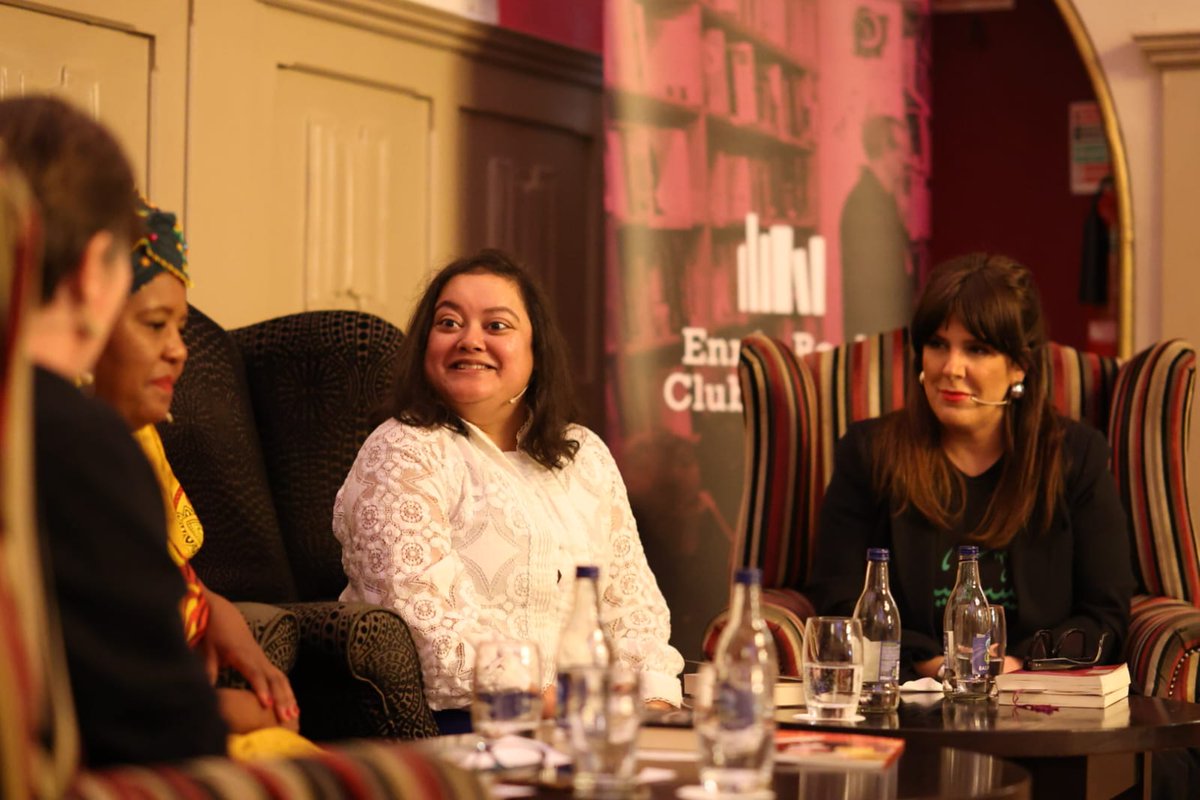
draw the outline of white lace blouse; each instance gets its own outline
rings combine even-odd
[[[682,657],[669,644],[670,614],[645,557],[622,479],[608,449],[594,432],[575,425],[569,434],[581,444],[575,459],[560,470],[547,470],[522,452],[503,452],[474,425],[464,436],[442,428],[417,429],[391,418],[373,432],[362,447],[336,499],[333,522],[349,584],[340,599],[381,604],[396,609],[409,625],[421,659],[427,700],[434,710],[465,707],[470,703],[475,643],[490,638],[519,638],[536,642],[542,655],[544,688],[553,682],[558,635],[572,602],[575,565],[586,563],[600,565],[601,614],[622,660],[643,672],[644,696],[680,704]]]

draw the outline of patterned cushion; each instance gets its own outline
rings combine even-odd
[[[273,602],[296,599],[296,589],[281,535],[262,456],[240,355],[228,332],[193,306],[183,335],[190,354],[187,365],[177,384],[172,409],[174,421],[158,425],[168,459],[205,529],[205,543],[193,561],[198,576],[211,588],[231,600]]]
[[[1137,559],[1135,572],[1140,593],[1165,596],[1200,606],[1200,543],[1193,525],[1187,491],[1187,439],[1195,377],[1196,353],[1190,345],[1177,339],[1160,343],[1134,357],[1120,369],[1112,405],[1109,440],[1112,451],[1112,467],[1128,518]]]
[[[266,760],[244,763],[218,758],[198,759],[179,765],[147,767],[124,767],[80,775],[67,796],[73,800],[143,800],[147,798],[208,798],[212,800],[265,800],[285,797],[291,800],[311,800],[397,798],[401,800],[481,800],[489,796],[479,777],[411,746],[362,741],[331,748],[317,758]]]
[[[1148,695],[1195,702],[1200,693],[1200,609],[1182,601],[1160,596],[1137,595],[1133,598],[1129,639],[1129,663],[1134,684]]]
[[[347,583],[341,562],[341,548],[331,531],[333,501],[366,437],[380,420],[380,408],[392,397],[395,358],[402,336],[399,329],[379,317],[356,311],[314,311],[285,316],[232,331],[242,355],[268,477],[283,538],[301,600],[329,600],[337,597]]]
[[[420,662],[408,628],[396,612],[377,606],[355,603],[319,602],[290,604],[286,608],[297,616],[300,629],[300,658],[291,676],[302,706],[302,733],[321,741],[367,736],[395,739],[410,739],[434,736],[439,732],[425,699]]]

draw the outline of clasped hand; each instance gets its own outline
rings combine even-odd
[[[218,689],[218,697],[221,713],[232,732],[241,733],[278,725],[298,732],[300,711],[287,676],[270,662],[251,633],[243,616],[231,602],[206,587],[204,591],[210,608],[208,628],[199,646],[209,680],[215,684],[219,670],[228,666],[243,676],[251,687],[249,691],[238,689]]]

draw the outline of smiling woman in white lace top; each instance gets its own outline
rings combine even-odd
[[[414,312],[400,353],[394,415],[367,438],[337,498],[333,522],[349,584],[341,599],[379,603],[396,609],[408,624],[420,654],[427,700],[435,711],[469,706],[476,644],[490,638],[518,638],[536,642],[542,654],[544,690],[552,687],[558,635],[570,607],[576,564],[600,565],[601,614],[622,660],[642,671],[647,703],[679,705],[682,658],[669,644],[670,614],[646,561],[621,476],[607,447],[593,431],[571,423],[574,407],[566,349],[537,288],[522,269],[499,251],[487,250],[449,265],[434,277]]]

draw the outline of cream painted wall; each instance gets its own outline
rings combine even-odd
[[[1133,38],[1135,34],[1200,30],[1200,2],[1196,0],[1073,0],[1095,46],[1111,88],[1128,155],[1134,215],[1134,352],[1161,338],[1182,336],[1198,342],[1200,330],[1164,330],[1162,323],[1164,277],[1162,273],[1161,233],[1162,115],[1160,70],[1150,64]]]

